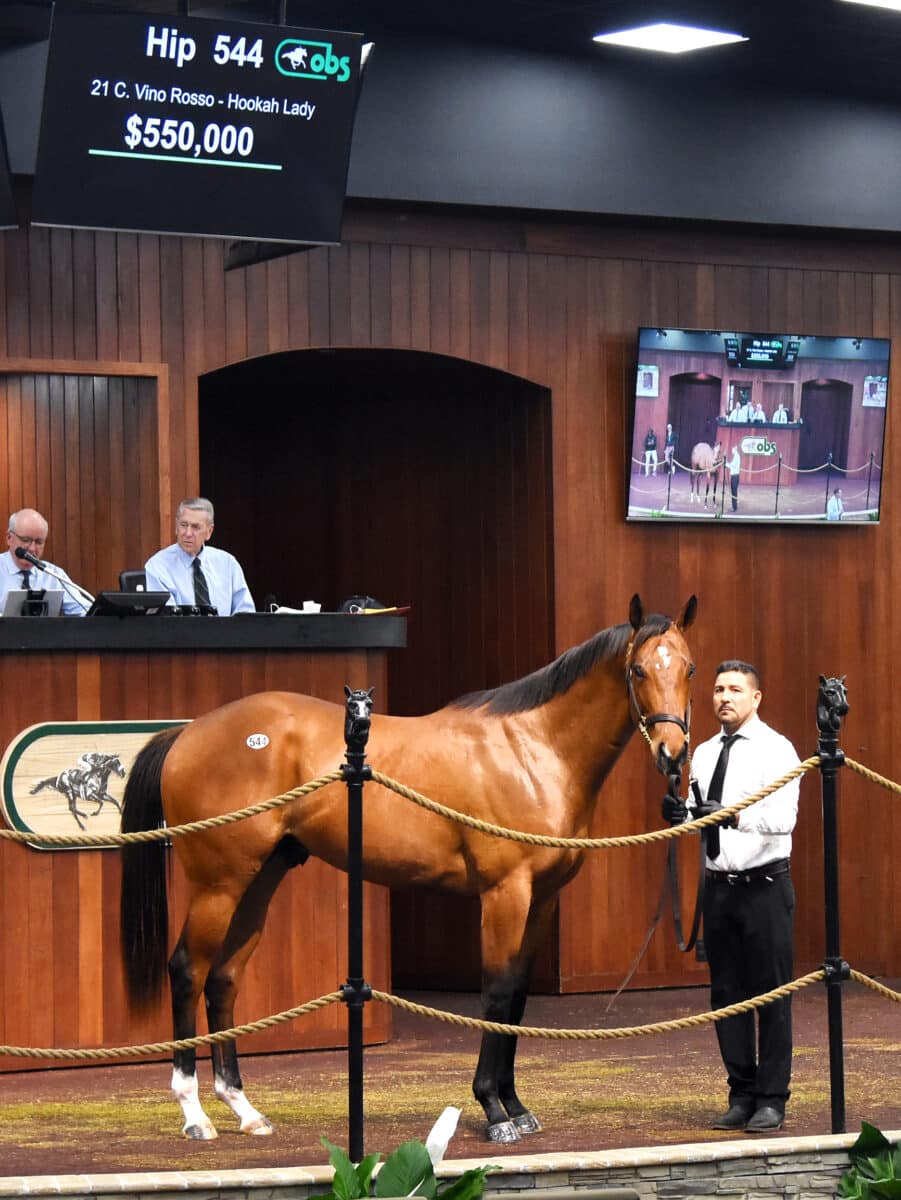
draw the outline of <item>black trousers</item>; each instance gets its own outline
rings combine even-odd
[[[793,914],[796,900],[790,875],[786,872],[769,880],[764,877],[733,883],[707,880],[704,904],[704,940],[710,971],[712,1008],[721,1008],[765,992],[789,982],[793,976]],[[752,1012],[729,1017],[716,1023],[720,1052],[727,1072],[730,1104],[740,1104],[752,1110],[767,1104],[782,1112],[789,1097],[792,1051],[791,1002],[789,997]]]
[[[738,505],[738,493],[740,478],[739,474],[735,473],[730,476],[731,499],[732,511],[737,511]]]

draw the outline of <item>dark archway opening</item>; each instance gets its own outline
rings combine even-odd
[[[812,470],[823,465],[831,453],[833,464],[847,469],[848,445],[853,390],[851,384],[836,379],[813,379],[802,384],[801,413],[802,425],[798,467],[804,470]]]
[[[692,447],[701,442],[714,446],[718,439],[717,418],[720,412],[722,385],[720,378],[704,373],[693,372],[672,376],[669,385],[668,419],[678,436],[676,459],[686,465],[690,464]]]
[[[389,664],[390,712],[401,715],[429,712],[458,695],[525,675],[554,656],[550,394],[547,389],[503,372],[448,357],[412,351],[342,349],[293,351],[241,363],[201,377],[199,393],[201,490],[216,506],[216,541],[239,556],[258,606],[268,594],[293,608],[312,598],[331,611],[347,596],[365,592],[387,604],[411,603],[407,649],[392,652]],[[397,986],[446,986],[451,962],[457,987],[478,985],[478,905],[418,891],[392,897],[392,956]]]

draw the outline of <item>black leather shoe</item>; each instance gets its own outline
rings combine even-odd
[[[716,1130],[741,1130],[745,1129],[753,1110],[748,1107],[738,1104],[733,1104],[727,1111],[716,1118],[710,1127]]]
[[[746,1132],[754,1133],[779,1131],[784,1125],[784,1114],[774,1107],[770,1106],[761,1106],[750,1118],[745,1126]]]

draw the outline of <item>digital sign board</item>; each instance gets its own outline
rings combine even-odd
[[[731,365],[743,368],[786,369],[794,365],[800,349],[800,341],[796,338],[789,338],[777,336],[750,335],[739,337],[733,335],[724,337],[726,360]]]
[[[351,137],[360,79],[362,35],[211,19],[57,8],[52,23],[31,220],[39,225],[128,230],[299,243],[339,242]]]

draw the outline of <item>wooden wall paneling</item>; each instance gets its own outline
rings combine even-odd
[[[67,357],[89,361],[99,356],[97,337],[97,312],[92,300],[96,290],[96,260],[94,252],[94,235],[91,231],[73,230],[71,234],[70,262],[64,257],[61,264],[64,272],[67,266],[71,271],[72,303],[72,351]],[[140,339],[136,338],[137,343],[133,357],[137,361],[141,355]]]
[[[350,324],[350,292],[349,249],[348,245],[332,246],[327,249],[327,261],[328,281],[323,303],[329,317],[328,345],[336,346],[346,346],[351,343]]]
[[[267,315],[268,319],[267,339],[269,350],[274,353],[291,349],[290,333],[288,256],[281,256],[266,264]]]
[[[391,245],[390,250],[390,288],[391,346],[408,349],[411,345],[411,298],[412,294],[410,270],[410,249],[403,245]]]
[[[49,357],[52,353],[52,317],[49,242],[49,230],[32,228],[28,251],[28,279],[31,300],[29,338],[29,353],[36,357]]]
[[[309,345],[323,347],[333,344],[330,326],[331,313],[330,284],[330,259],[328,250],[321,248],[310,250],[308,255],[309,319]]]
[[[371,317],[372,297],[370,274],[369,248],[364,245],[351,244],[347,249],[349,292],[347,299],[348,318],[347,316],[348,344],[354,346],[369,347],[372,343]]]
[[[368,247],[369,253],[369,278],[371,298],[370,307],[370,333],[372,346],[376,348],[391,346],[390,252],[387,246],[372,245]]]
[[[294,348],[306,348],[312,344],[312,336],[310,318],[311,301],[310,296],[310,262],[313,252],[293,253],[288,259],[289,341]]]
[[[119,288],[116,251],[116,234],[95,233],[94,248],[96,266],[95,287],[95,304],[97,316],[97,355],[105,359],[114,360],[119,357]]]
[[[51,323],[52,355],[70,359],[75,356],[74,321],[75,300],[74,293],[74,278],[72,252],[72,231],[51,228],[49,232],[49,244],[51,283]]]
[[[31,308],[30,283],[28,276],[28,235],[22,228],[3,235],[5,250],[5,269],[6,352],[9,357],[28,356],[30,352],[30,341],[29,332]]]
[[[142,360],[158,362],[163,361],[162,342],[162,317],[160,239],[158,235],[138,234],[138,267],[140,356]]]
[[[132,361],[138,360],[141,354],[140,333],[139,236],[134,233],[119,233],[115,235],[119,357]]]

